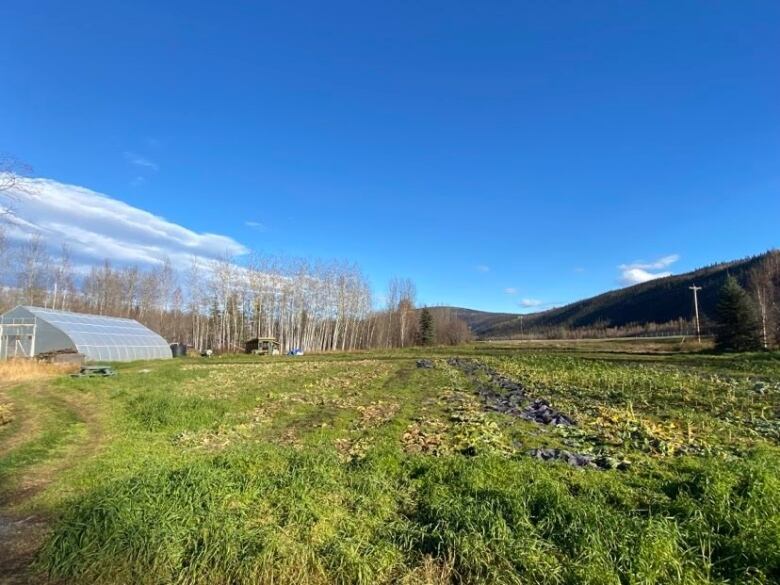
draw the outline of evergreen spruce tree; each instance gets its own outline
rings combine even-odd
[[[722,351],[753,351],[761,348],[761,342],[758,315],[751,298],[733,277],[729,275],[720,291],[718,302],[715,310],[716,328],[716,349]]]
[[[420,344],[426,346],[434,344],[434,327],[433,316],[427,308],[423,308],[420,314],[419,323]]]

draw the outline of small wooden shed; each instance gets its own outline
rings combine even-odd
[[[268,337],[263,338],[255,338],[248,340],[245,344],[245,353],[259,355],[278,355],[280,352],[280,345],[276,338]]]

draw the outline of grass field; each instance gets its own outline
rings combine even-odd
[[[123,364],[114,379],[75,379],[51,376],[0,386],[0,539],[5,538],[7,579],[110,584],[377,583],[775,583],[780,581],[780,356],[773,354],[734,356],[642,352],[640,347],[557,347],[487,344],[453,349],[427,349],[285,358],[226,357]],[[550,412],[575,424],[544,424]]]

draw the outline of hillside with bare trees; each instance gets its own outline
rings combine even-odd
[[[496,338],[547,337],[551,338],[620,336],[627,335],[664,335],[673,334],[690,335],[695,332],[693,298],[689,287],[695,284],[703,288],[697,293],[704,330],[710,331],[712,315],[721,289],[728,275],[734,276],[752,297],[761,320],[762,335],[765,347],[774,347],[780,340],[780,251],[772,250],[763,254],[745,259],[722,263],[609,292],[553,309],[524,315],[475,311],[470,309],[454,308],[448,309],[469,324],[475,335],[484,338]]]

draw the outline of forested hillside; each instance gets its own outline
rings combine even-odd
[[[734,276],[752,295],[770,329],[776,332],[777,314],[780,298],[780,251],[774,250],[755,257],[713,265],[683,274],[663,278],[606,293],[561,307],[522,316],[522,334],[554,337],[582,333],[596,333],[612,330],[619,334],[635,330],[672,332],[676,329],[688,332],[693,315],[693,297],[689,287],[695,284],[703,288],[699,293],[699,303],[703,326],[706,330],[720,290],[728,274]],[[482,338],[509,338],[521,336],[521,316],[514,314],[483,312],[457,308],[452,310],[469,324],[474,334]]]

